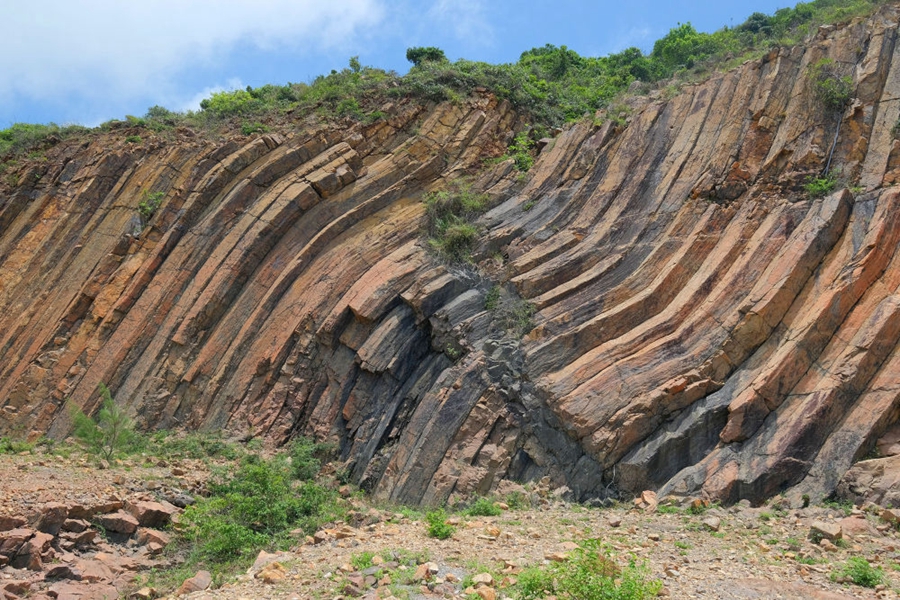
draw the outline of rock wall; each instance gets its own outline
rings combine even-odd
[[[900,146],[891,132],[900,115],[898,7],[886,7],[873,18],[823,30],[808,45],[782,49],[664,97],[635,97],[627,126],[600,119],[573,124],[548,143],[525,178],[508,162],[492,162],[524,120],[487,93],[457,105],[422,106],[406,101],[384,107],[386,121],[337,128],[299,120],[289,132],[216,141],[181,130],[131,145],[120,130],[52,148],[46,162],[26,162],[0,195],[0,433],[66,436],[70,423],[67,401],[91,413],[99,403],[97,384],[104,381],[143,426],[219,430],[281,442],[301,433],[335,441],[353,480],[382,499],[436,503],[455,493],[490,492],[508,480],[525,481],[547,476],[582,499],[643,490],[757,501],[776,493],[828,495],[854,463],[869,453],[900,415],[900,256],[895,251],[900,241]],[[475,267],[440,264],[422,239],[423,194],[467,174],[497,205],[482,218]],[[825,111],[816,97],[808,69],[826,57],[854,79],[854,102],[839,116]],[[809,199],[802,184],[823,169],[837,128],[833,162],[843,187],[825,198]],[[165,201],[148,222],[138,204],[159,191]]]

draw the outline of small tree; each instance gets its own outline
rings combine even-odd
[[[411,62],[415,66],[419,66],[424,62],[446,62],[447,58],[442,50],[436,47],[412,47],[407,49],[406,56],[407,60]]]
[[[116,453],[126,448],[135,441],[134,423],[114,401],[110,391],[105,384],[101,382],[98,387],[103,401],[96,421],[86,416],[82,410],[73,406],[72,413],[74,424],[74,435],[88,450],[107,460],[111,460]]]

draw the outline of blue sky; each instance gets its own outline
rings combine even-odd
[[[345,67],[350,56],[358,56],[363,64],[406,73],[405,50],[411,46],[439,46],[451,60],[462,58],[498,63],[516,61],[523,50],[546,44],[565,45],[583,55],[600,56],[634,45],[649,53],[653,42],[680,22],[691,22],[698,30],[708,31],[739,24],[754,11],[769,13],[793,3],[771,0],[674,2],[670,0],[635,0],[590,2],[582,0],[158,0],[8,0],[0,5],[0,22],[4,22],[4,35],[0,37],[0,129],[21,122],[97,125],[112,118],[144,114],[148,107],[159,104],[173,110],[195,109],[212,91],[271,83],[308,82],[317,75]]]

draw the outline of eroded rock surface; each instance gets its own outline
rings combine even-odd
[[[385,108],[387,120],[340,129],[300,123],[294,132],[215,142],[181,133],[136,147],[124,143],[125,131],[54,147],[45,162],[21,166],[18,187],[0,189],[0,429],[64,436],[70,428],[66,400],[92,413],[100,401],[96,385],[104,381],[144,427],[219,428],[280,443],[300,433],[336,442],[353,480],[379,497],[402,502],[440,502],[454,493],[489,492],[506,480],[550,479],[580,499],[647,490],[725,500],[758,500],[790,488],[789,495],[826,496],[897,420],[900,323],[900,219],[900,146],[891,131],[900,116],[897,8],[886,7],[872,19],[821,32],[808,45],[781,49],[683,90],[672,99],[638,99],[628,126],[580,121],[547,143],[524,182],[508,161],[483,168],[483,158],[499,155],[522,119],[487,93],[460,105],[420,106],[406,100]],[[440,265],[422,240],[423,196],[463,174],[475,174],[474,183],[497,203],[483,218],[475,268]],[[852,189],[811,200],[802,188],[807,177],[822,172],[838,120],[818,105],[807,70],[823,57],[835,60],[854,79],[854,100],[842,115],[833,164]],[[137,205],[150,192],[164,192],[165,202],[146,223]],[[486,296],[498,284],[504,290],[497,308],[485,308]]]

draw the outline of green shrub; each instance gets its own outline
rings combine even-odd
[[[218,432],[214,433],[202,433],[198,432],[174,434],[168,431],[159,431],[149,436],[146,444],[148,449],[158,456],[199,459],[210,458],[236,459],[241,453],[236,444],[225,441]]]
[[[263,547],[282,547],[289,544],[288,532],[296,527],[312,534],[323,522],[334,520],[342,515],[335,492],[315,483],[294,481],[293,468],[285,455],[280,454],[268,459],[252,454],[242,458],[237,466],[219,474],[210,484],[210,496],[189,507],[184,513],[185,537],[196,545],[196,558],[224,561],[251,556]]]
[[[258,122],[244,122],[241,127],[241,131],[243,135],[250,135],[254,133],[265,133],[269,131],[269,127],[266,126]]]
[[[470,222],[487,209],[488,199],[487,195],[474,193],[466,183],[457,181],[450,189],[427,194],[423,200],[426,206],[427,231],[430,237],[429,244],[441,257],[452,262],[462,262],[470,260],[471,251],[478,236],[478,229]]]
[[[156,212],[161,204],[165,196],[165,192],[161,191],[153,192],[149,192],[149,190],[144,190],[141,199],[138,204],[138,211],[143,219],[145,221],[149,221]]]
[[[17,440],[4,436],[0,438],[0,454],[17,454],[31,451],[34,447],[36,445],[23,440]]]
[[[141,136],[137,135],[134,135],[130,136],[126,136],[125,141],[129,143],[139,144],[143,141],[142,140]]]
[[[563,598],[591,600],[596,599],[637,600],[654,598],[662,587],[661,581],[651,579],[647,565],[637,565],[633,559],[624,567],[619,567],[612,558],[610,549],[595,538],[581,542],[580,547],[573,552],[568,561],[525,569],[518,577],[517,589],[523,599],[535,599],[553,595]]]
[[[110,391],[105,384],[100,383],[98,387],[102,398],[102,404],[96,422],[87,416],[76,405],[71,406],[75,437],[87,450],[107,460],[111,460],[117,454],[126,451],[138,441],[138,436],[135,431],[133,422],[114,401]]]
[[[495,285],[485,294],[484,307],[485,309],[490,311],[496,309],[499,304],[502,289],[500,285]]]
[[[0,130],[0,157],[7,154],[22,155],[42,147],[53,144],[63,139],[88,131],[85,127],[74,125],[60,127],[53,123],[45,125],[21,123],[16,123],[6,129]]]
[[[446,512],[442,509],[437,510],[426,513],[425,517],[428,527],[427,532],[428,536],[441,540],[450,538],[455,532],[455,528],[446,522],[447,518]]]
[[[837,179],[832,175],[826,175],[821,177],[817,177],[811,176],[807,177],[804,187],[805,192],[812,198],[819,198],[827,195],[833,191],[837,184]]]
[[[534,143],[530,138],[527,132],[523,131],[516,135],[512,144],[508,147],[507,156],[512,157],[516,169],[522,172],[526,172],[530,170],[534,163],[534,158],[532,154]]]
[[[414,66],[418,66],[425,62],[446,62],[447,60],[444,51],[436,47],[412,47],[407,49],[406,53],[406,57],[409,62],[413,63]]]
[[[831,576],[833,580],[848,580],[859,586],[869,588],[873,588],[885,582],[884,570],[880,567],[872,567],[866,559],[858,556],[847,558],[847,561],[836,571]]]
[[[472,506],[467,509],[465,514],[469,516],[499,516],[503,511],[492,501],[484,497],[479,497]]]
[[[317,458],[317,454],[321,453],[326,449],[325,445],[316,443],[304,437],[299,437],[294,440],[290,447],[290,451],[292,475],[296,479],[303,481],[309,481],[315,478],[321,467],[321,461]]]
[[[827,110],[838,112],[842,111],[848,105],[852,98],[853,88],[853,80],[849,75],[841,76],[837,65],[832,59],[823,59],[810,68],[810,76],[814,84],[815,94],[818,99]]]

